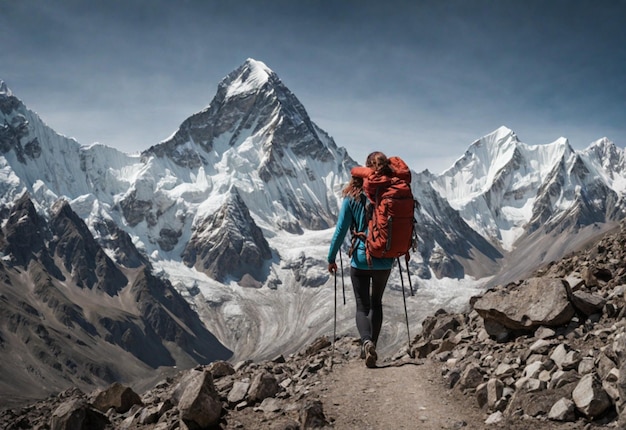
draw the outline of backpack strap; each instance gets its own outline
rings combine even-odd
[[[360,231],[354,218],[350,229],[351,235],[351,244],[350,248],[348,252],[349,257],[351,257],[357,247],[358,241],[360,240],[364,243],[366,243],[367,236],[365,231]],[[373,207],[369,201],[363,193],[359,197],[360,203],[364,206],[365,215],[364,228],[367,229],[369,221]]]

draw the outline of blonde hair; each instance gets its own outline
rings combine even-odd
[[[343,197],[350,197],[355,200],[358,199],[363,190],[363,179],[358,177],[353,176],[350,181],[345,187],[342,191]]]

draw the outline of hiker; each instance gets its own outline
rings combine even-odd
[[[350,276],[356,300],[356,324],[361,340],[361,358],[365,358],[365,365],[370,368],[375,367],[377,358],[376,345],[381,329],[383,318],[382,297],[394,262],[394,258],[370,258],[371,266],[368,261],[364,239],[357,239],[353,244],[350,255],[351,259]],[[335,231],[328,254],[328,269],[332,274],[337,272],[336,256],[344,240],[346,234],[350,228],[357,232],[363,232],[367,230],[366,206],[366,198],[363,188],[363,178],[353,176],[342,192],[344,198]],[[389,169],[389,165],[384,154],[376,152],[369,155],[365,167],[378,170]]]

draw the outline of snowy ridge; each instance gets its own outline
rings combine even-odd
[[[537,200],[541,199],[540,190],[549,188],[547,181],[557,181],[556,171],[560,168],[564,169],[562,176],[558,176],[563,183],[558,186],[564,187],[550,204],[565,212],[575,204],[576,191],[603,177],[609,187],[619,193],[623,193],[623,152],[605,138],[595,142],[585,151],[576,154],[564,137],[545,145],[527,145],[519,141],[514,132],[505,126],[473,143],[463,157],[434,181],[433,186],[462,216],[470,226],[484,236],[490,238],[506,250],[512,250],[517,240],[526,233],[526,227],[540,209],[536,205]],[[594,173],[582,178],[576,174],[575,167],[577,163]]]

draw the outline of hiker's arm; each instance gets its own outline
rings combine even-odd
[[[329,264],[328,268],[330,272],[334,263],[334,269],[336,270],[335,260],[341,246],[352,222],[352,211],[350,210],[349,199],[345,198],[342,205],[329,251],[327,261]]]
[[[365,179],[369,177],[374,171],[371,168],[362,166],[358,166],[351,169],[351,176]]]

